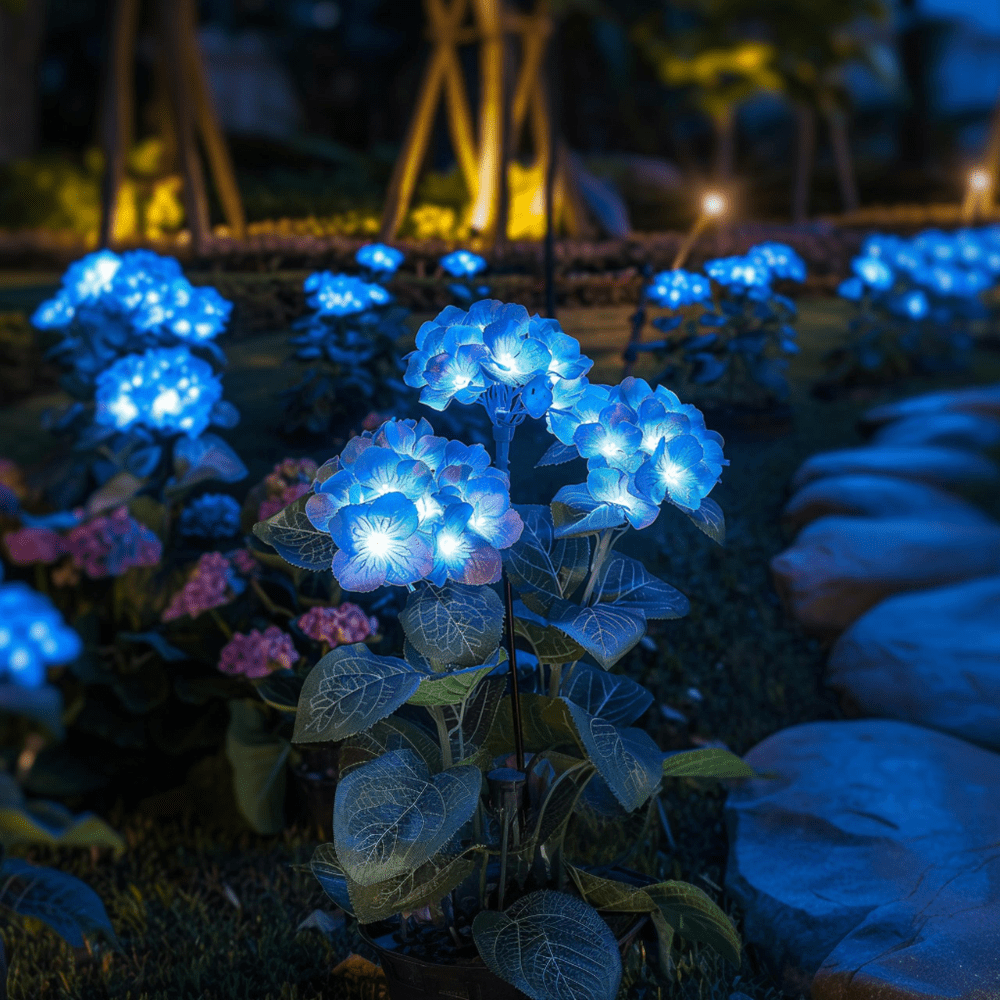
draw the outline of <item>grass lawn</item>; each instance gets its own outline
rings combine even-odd
[[[680,516],[665,512],[649,532],[624,547],[691,598],[691,615],[679,621],[654,623],[650,634],[657,649],[635,651],[622,666],[688,721],[671,721],[654,708],[647,721],[663,748],[688,747],[694,740],[720,740],[740,754],[774,731],[800,722],[841,717],[839,707],[821,679],[825,650],[802,634],[782,611],[769,581],[767,561],[787,544],[778,521],[789,477],[802,460],[816,451],[860,443],[853,424],[871,404],[935,387],[1000,379],[1000,355],[983,355],[971,376],[911,380],[867,397],[819,403],[807,391],[820,372],[819,357],[841,335],[847,312],[837,300],[804,301],[799,335],[804,351],[792,364],[794,423],[786,432],[722,428],[731,465],[713,495],[727,515],[726,547],[716,547]],[[121,859],[71,852],[33,851],[30,857],[63,866],[84,878],[103,896],[120,938],[121,950],[76,954],[45,929],[9,924],[2,931],[11,959],[10,993],[17,1000],[124,998],[132,1000],[310,1000],[366,994],[331,978],[331,971],[348,953],[365,951],[349,923],[330,937],[297,927],[316,908],[334,909],[311,877],[291,867],[307,860],[315,843],[308,831],[294,830],[271,840],[232,830],[206,830],[194,814],[171,816],[110,816],[127,837],[128,850]],[[273,432],[275,392],[295,379],[295,370],[283,371],[285,333],[246,338],[228,348],[227,395],[244,414],[240,429],[226,434],[249,465],[251,484],[287,453],[327,459],[334,448],[293,448]],[[671,784],[662,796],[673,845],[658,821],[646,860],[664,877],[688,879],[719,899],[727,849],[722,820],[724,792],[717,786],[688,780]],[[757,1000],[777,997],[772,981],[758,969],[752,950],[739,971],[724,966],[701,948],[677,952],[679,984],[638,973],[638,955],[631,959],[625,996],[632,998],[692,997],[726,1000],[735,987]],[[565,309],[558,318],[597,362],[595,380],[618,382],[628,308]],[[28,463],[46,453],[46,437],[38,428],[40,413],[57,399],[39,396],[0,411],[0,455]],[[527,460],[512,483],[516,499],[543,502],[550,481],[532,472]],[[543,435],[526,431],[519,442],[532,462],[544,446]]]

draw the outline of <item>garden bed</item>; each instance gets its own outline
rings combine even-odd
[[[128,849],[121,859],[70,852],[32,851],[34,859],[53,861],[86,879],[105,900],[123,950],[75,954],[51,933],[10,925],[2,932],[11,956],[11,997],[37,999],[142,996],[152,1000],[243,997],[308,999],[351,995],[330,972],[349,952],[366,952],[350,923],[326,938],[318,930],[296,930],[315,909],[334,909],[310,875],[290,867],[307,860],[314,842],[311,831],[297,829],[272,839],[241,832],[238,822],[207,823],[206,815],[237,816],[235,803],[218,801],[215,773],[228,767],[224,758],[211,758],[182,791],[148,800],[128,814],[114,809],[108,818],[125,833]],[[625,670],[649,687],[657,699],[645,722],[663,749],[683,749],[719,740],[741,755],[767,735],[795,723],[843,716],[836,700],[820,681],[825,653],[818,640],[807,639],[781,609],[768,577],[767,562],[787,542],[778,521],[789,478],[800,463],[815,451],[857,443],[856,418],[871,405],[924,389],[998,379],[1000,364],[994,355],[981,356],[972,376],[912,379],[883,390],[866,390],[832,403],[814,401],[809,392],[823,351],[840,338],[848,311],[841,302],[812,299],[802,302],[801,351],[791,368],[793,418],[790,425],[755,425],[737,414],[716,409],[731,465],[713,495],[727,515],[727,543],[720,550],[682,518],[665,513],[649,533],[643,555],[650,568],[690,597],[691,613],[679,621],[658,623],[650,633],[655,648],[636,651],[624,664]],[[286,335],[276,313],[265,317],[230,346],[225,390],[245,419],[229,436],[256,481],[286,454],[311,453],[321,461],[336,450],[332,442],[296,449],[274,432],[274,392],[295,377],[283,368]],[[670,833],[661,827],[647,859],[663,877],[687,879],[719,899],[727,847],[722,823],[723,791],[717,784],[688,780],[672,783],[663,798]],[[594,379],[618,382],[630,306],[563,309],[559,320],[596,362]],[[735,973],[705,948],[693,948],[681,958],[681,986],[669,988],[631,970],[628,997],[690,996],[724,1000],[733,990]],[[35,392],[17,405],[0,409],[0,454],[29,465],[51,449],[38,417],[59,397]],[[755,1000],[777,997],[772,982],[757,969],[751,953],[735,986]],[[514,477],[513,492],[522,503],[541,499],[547,483],[527,468]],[[223,294],[232,295],[224,282],[272,281],[291,289],[301,277],[278,275],[251,279],[224,275],[218,282]],[[541,453],[541,436],[525,437],[524,448]],[[29,309],[33,292],[12,293]],[[708,407],[714,396],[683,396]]]

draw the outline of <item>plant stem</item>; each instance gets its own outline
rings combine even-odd
[[[447,724],[442,708],[439,706],[432,706],[428,710],[435,722],[437,729],[442,755],[442,768],[445,770],[453,766],[453,758],[452,754],[450,736]]]
[[[233,638],[233,632],[223,619],[216,609],[211,609],[210,614],[228,641]]]
[[[293,618],[295,613],[285,608],[274,603],[256,580],[250,578],[250,583],[252,588],[269,612],[280,614],[288,618]]]
[[[599,576],[613,543],[614,534],[613,529],[605,529],[601,533],[599,542],[595,550],[591,565],[591,571],[581,603],[582,606],[588,606],[598,580]]]

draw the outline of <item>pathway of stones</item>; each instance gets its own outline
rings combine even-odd
[[[833,641],[826,679],[864,719],[809,723],[777,732],[745,757],[765,777],[733,783],[725,811],[731,840],[726,888],[745,910],[747,936],[788,989],[825,1000],[999,1000],[1000,988],[1000,526],[971,501],[1000,487],[1000,470],[987,451],[1000,452],[1000,385],[924,395],[869,411],[861,426],[874,435],[868,446],[815,455],[798,470],[783,521],[798,537],[770,563],[778,594],[804,628]]]

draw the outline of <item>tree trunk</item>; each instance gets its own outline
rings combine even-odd
[[[931,106],[930,83],[933,57],[931,30],[923,20],[918,0],[901,0],[902,18],[898,39],[899,59],[907,91],[908,101],[902,120],[898,143],[898,153],[901,166],[919,168],[926,165],[930,151],[930,130],[929,126]]]
[[[793,223],[800,224],[806,222],[808,218],[809,200],[816,140],[816,118],[815,111],[807,105],[798,105],[796,111],[798,122],[798,137],[795,164],[792,210]]]
[[[831,107],[826,112],[827,119],[841,199],[842,208],[845,213],[854,213],[860,208],[853,160],[850,147],[847,116],[841,108]]]
[[[0,3],[0,164],[31,156],[35,151],[38,134],[38,112],[36,68],[43,38],[46,6],[44,0],[28,0],[15,12],[6,5]]]

